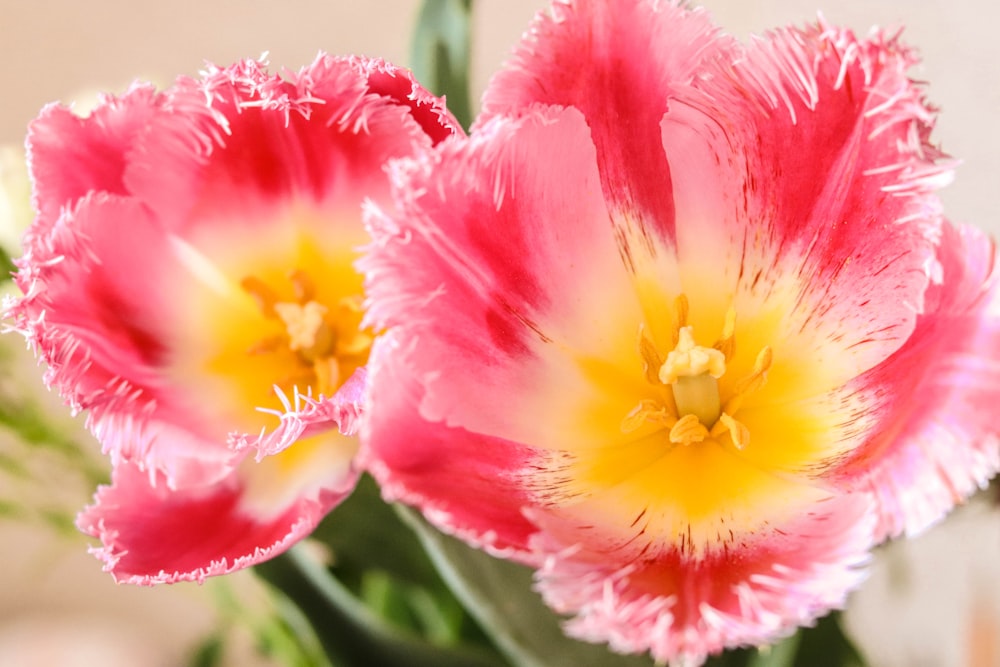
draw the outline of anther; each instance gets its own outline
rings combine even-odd
[[[291,282],[296,299],[299,304],[304,304],[315,299],[315,286],[310,276],[305,272],[299,269],[293,269],[288,274],[289,281]]]
[[[694,443],[703,441],[708,435],[708,430],[694,414],[687,414],[680,418],[672,427],[669,434],[669,438],[672,443],[688,445]]]
[[[622,432],[627,434],[633,432],[642,426],[645,422],[650,422],[664,424],[669,424],[676,420],[662,404],[650,399],[643,399],[631,410],[630,410],[622,420],[620,426]]]
[[[723,353],[726,360],[730,360],[735,352],[735,336],[736,314],[735,308],[731,306],[727,311],[723,327],[722,335],[717,343],[713,347]]]
[[[713,426],[710,432],[712,436],[719,436],[728,431],[733,444],[738,450],[742,450],[749,444],[750,434],[749,429],[743,424],[724,412],[720,414],[718,422]]]
[[[689,313],[689,303],[687,297],[683,294],[679,294],[675,299],[674,303],[675,317],[675,325],[672,344],[676,346],[679,340],[681,330],[686,327]]]
[[[269,286],[260,279],[255,276],[246,276],[240,282],[241,288],[253,298],[259,309],[266,318],[273,319],[278,318],[273,306],[278,302],[278,296]]]

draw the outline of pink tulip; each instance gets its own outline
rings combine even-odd
[[[79,118],[63,107],[49,105],[31,126],[28,141],[37,219],[28,231],[16,281],[26,296],[8,304],[8,315],[48,367],[44,378],[76,410],[89,410],[88,424],[114,462],[113,481],[78,518],[80,529],[102,540],[97,552],[117,580],[144,583],[197,579],[246,566],[282,551],[306,534],[352,489],[359,470],[354,462],[368,355],[374,332],[361,324],[362,278],[352,265],[368,236],[362,223],[362,202],[386,200],[389,190],[383,167],[387,159],[411,155],[460,130],[450,114],[406,72],[380,61],[323,56],[296,74],[269,75],[258,61],[246,61],[225,69],[211,68],[198,80],[183,78],[163,93],[138,84],[120,98],[106,98],[89,117]]]
[[[866,40],[825,24],[775,31],[744,45],[719,31],[704,12],[677,2],[582,0],[558,3],[537,19],[512,59],[490,84],[473,135],[441,142],[431,159],[394,164],[396,210],[369,216],[375,239],[362,263],[369,295],[368,324],[391,329],[376,343],[369,366],[371,411],[362,431],[363,457],[390,497],[418,506],[436,525],[478,546],[537,568],[537,588],[576,637],[679,665],[696,665],[726,647],[769,643],[838,606],[863,577],[871,547],[889,536],[920,531],[987,481],[1000,465],[994,405],[1000,398],[1000,309],[993,243],[980,232],[943,221],[935,189],[950,178],[950,165],[929,141],[934,114],[907,73],[916,57],[892,35],[875,33]]]

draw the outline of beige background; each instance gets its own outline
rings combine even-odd
[[[73,99],[97,88],[119,92],[135,77],[166,84],[177,74],[195,74],[205,60],[221,64],[269,51],[272,69],[297,68],[312,60],[318,50],[375,55],[405,64],[410,31],[419,3],[415,0],[89,0],[0,0],[0,144],[22,143],[26,125],[46,101]],[[204,631],[212,621],[203,588],[187,587],[151,590],[114,587],[79,542],[54,541],[45,531],[0,523],[0,664],[175,665],[186,641]],[[997,30],[1000,12],[993,0],[710,0],[706,3],[722,26],[743,37],[779,24],[808,22],[822,8],[828,20],[866,32],[871,25],[905,26],[908,41],[919,46],[925,62],[913,75],[931,82],[929,97],[943,109],[936,138],[946,151],[964,160],[956,182],[942,195],[952,218],[1000,232],[1000,41]],[[972,619],[986,624],[986,637],[998,635],[996,603],[984,603],[972,593],[986,585],[995,602],[996,569],[965,570],[955,557],[964,543],[939,529],[917,544],[937,544],[929,565],[910,568],[922,573],[923,598],[906,598],[905,607],[893,611],[883,597],[856,616],[859,632],[881,641],[877,665],[993,665],[993,657],[974,662]],[[478,0],[474,32],[474,87],[477,96],[536,11],[548,3],[537,0]],[[80,662],[44,657],[31,664],[26,649],[59,650],[61,638],[78,646],[85,636],[97,643],[92,655],[76,650]],[[1000,533],[995,512],[983,511],[971,532],[988,535],[995,565]],[[883,556],[870,589],[892,591],[889,561]]]

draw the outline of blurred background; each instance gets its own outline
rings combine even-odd
[[[61,425],[50,434],[40,427],[39,440],[68,440],[46,448],[27,448],[0,431],[0,666],[46,665],[161,666],[188,664],[226,638],[225,665],[274,665],[276,652],[261,644],[280,642],[286,627],[272,624],[270,602],[248,575],[205,584],[143,589],[115,585],[69,524],[75,511],[87,502],[106,464],[80,424],[70,424],[55,396],[40,396],[46,407],[40,422]],[[175,0],[167,3],[142,0],[0,0],[0,147],[0,175],[13,189],[24,188],[20,150],[28,123],[48,101],[87,105],[96,91],[122,92],[133,79],[149,80],[164,88],[179,74],[196,75],[206,61],[221,65],[267,53],[273,70],[299,69],[319,52],[365,54],[407,65],[412,30],[421,3],[416,0]],[[941,194],[950,217],[1000,234],[1000,41],[995,37],[1000,8],[987,0],[707,0],[705,4],[722,27],[744,39],[782,24],[811,22],[820,10],[830,23],[850,26],[863,35],[873,25],[905,28],[905,40],[919,48],[924,60],[911,76],[931,83],[927,95],[942,111],[935,138],[945,151],[962,159],[956,182]],[[995,499],[984,495],[920,538],[881,549],[868,584],[851,602],[846,624],[874,666],[1000,667],[1000,524]],[[545,0],[475,0],[472,45],[472,89],[474,102]],[[0,338],[0,351],[11,370],[0,381],[2,410],[18,409],[21,394],[44,395],[34,361],[24,355],[20,337]],[[9,223],[16,211],[0,196],[0,244],[17,238]]]

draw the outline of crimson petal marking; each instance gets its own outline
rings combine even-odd
[[[551,16],[539,13],[509,63],[491,80],[484,95],[482,115],[472,131],[495,115],[517,115],[537,104],[574,107],[584,114],[596,149],[602,188],[615,222],[628,238],[665,239],[672,245],[675,221],[671,189],[672,172],[660,148],[659,121],[667,109],[667,99],[676,86],[688,84],[697,76],[705,62],[728,50],[734,41],[720,33],[703,9],[690,10],[676,2],[606,2],[588,0],[553,4]],[[586,64],[566,67],[566,63],[579,63],[580,54],[586,54]]]

